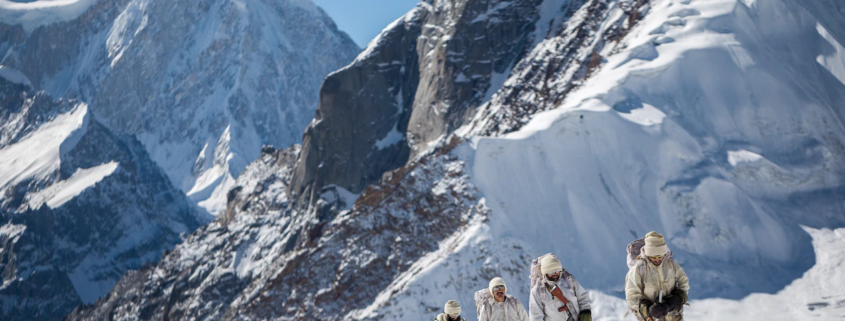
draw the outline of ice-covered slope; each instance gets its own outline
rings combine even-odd
[[[607,276],[622,273],[621,257],[608,258],[606,254],[654,228],[668,234],[678,259],[685,262],[702,295],[737,297],[752,291],[774,292],[812,265],[809,239],[798,224],[834,228],[844,224],[845,132],[842,115],[845,86],[816,57],[834,55],[826,49],[837,46],[821,34],[822,23],[797,3],[788,1],[748,2],[691,2],[656,1],[642,24],[625,40],[628,48],[608,57],[602,69],[554,111],[539,115],[525,129],[502,138],[475,140],[474,177],[494,212],[523,219],[501,226],[501,233],[516,234],[531,244],[540,244],[555,231],[542,222],[552,219],[566,221],[566,247],[556,250],[564,258],[582,263],[571,270],[593,281],[593,286],[610,289],[618,280]],[[741,261],[730,273],[717,273]],[[554,250],[547,245],[536,249],[542,252]]]
[[[803,275],[775,294],[754,294],[737,301],[719,299],[693,300],[686,319],[710,321],[733,319],[785,321],[790,320],[841,320],[845,315],[845,292],[842,287],[845,282],[845,229],[840,228],[834,230],[805,228],[813,239],[816,261],[815,265]]]
[[[106,125],[122,134],[135,134],[174,183],[203,207],[215,214],[225,210],[225,195],[242,169],[258,156],[262,145],[287,146],[300,141],[302,133],[317,108],[319,86],[324,76],[351,61],[360,50],[345,33],[339,31],[329,17],[309,0],[217,0],[163,1],[159,0],[75,1],[73,5],[88,4],[87,10],[71,18],[43,11],[47,7],[66,13],[73,8],[58,6],[66,1],[41,1],[0,6],[0,49],[4,54],[2,63],[24,72],[36,88],[45,90],[56,97],[78,98],[87,103]],[[23,17],[41,14],[61,20],[38,19],[35,27]],[[8,13],[10,6],[24,11],[23,16]]]
[[[107,293],[125,271],[158,260],[163,252],[182,240],[180,234],[191,231],[208,219],[199,216],[183,193],[171,185],[165,175],[150,159],[138,141],[131,137],[115,135],[98,122],[85,104],[69,100],[56,100],[42,92],[33,94],[31,87],[7,81],[0,77],[0,219],[0,268],[3,272],[0,287],[0,317],[4,320],[58,320],[78,304],[92,302]]]

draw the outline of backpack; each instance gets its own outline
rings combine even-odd
[[[642,278],[645,273],[645,264],[639,264],[637,262],[643,258],[640,257],[642,248],[645,244],[644,238],[639,238],[630,243],[627,247],[627,265],[629,269],[636,265],[638,265],[638,272]]]
[[[544,278],[541,271],[541,259],[549,255],[554,255],[550,253],[541,256],[533,260],[530,266],[530,288],[532,288],[536,285],[542,284]]]
[[[492,294],[490,293],[489,289],[485,288],[476,292],[474,295],[475,305],[476,305],[478,318],[480,319],[483,311],[487,316],[487,320],[490,320],[491,316],[491,310],[486,310],[485,312],[484,306],[489,302],[493,300]]]

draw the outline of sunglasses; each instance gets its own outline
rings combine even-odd
[[[657,255],[655,256],[648,256],[650,259],[655,260],[661,260],[663,259],[665,255]]]
[[[504,290],[505,288],[505,286],[499,285],[493,287],[493,291]]]

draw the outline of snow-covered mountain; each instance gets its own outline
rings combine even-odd
[[[529,260],[550,251],[592,292],[597,320],[624,320],[626,307],[619,297],[626,271],[624,246],[652,229],[662,232],[692,281],[690,318],[712,321],[764,311],[763,319],[783,320],[794,318],[827,320],[841,314],[843,285],[835,283],[843,277],[841,245],[845,212],[845,25],[840,24],[845,5],[838,1],[753,0],[547,0],[543,1],[427,0],[383,31],[353,63],[326,78],[316,119],[308,126],[301,149],[267,150],[261,160],[249,166],[230,194],[226,215],[192,235],[159,264],[126,275],[107,298],[74,311],[69,320],[130,319],[283,320],[429,320],[448,299],[459,299],[469,320],[474,317],[472,294],[497,275],[509,282],[509,292],[527,303]],[[489,49],[482,36],[501,35],[508,52]]]
[[[300,142],[301,134],[317,108],[319,86],[324,76],[351,61],[360,50],[346,34],[339,31],[329,17],[309,0],[201,0],[179,1],[143,0],[103,0],[11,2],[3,0],[0,5],[0,49],[3,53],[2,64],[18,69],[29,78],[37,89],[42,89],[56,97],[76,98],[88,104],[105,125],[122,134],[136,135],[152,157],[165,171],[173,183],[211,213],[224,211],[227,192],[246,165],[258,157],[262,144],[285,146]]]
[[[171,185],[165,174],[149,157],[135,137],[116,135],[100,123],[84,103],[65,99],[55,100],[44,92],[35,92],[28,86],[29,80],[20,73],[5,67],[0,67],[0,193],[0,269],[3,278],[0,287],[0,317],[4,320],[58,320],[79,304],[91,302],[108,293],[124,272],[158,260],[163,252],[181,241],[180,235],[191,232],[209,219],[200,215],[183,193]]]

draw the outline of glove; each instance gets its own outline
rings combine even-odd
[[[649,309],[653,304],[654,303],[646,299],[641,299],[640,303],[639,304],[638,310],[641,316],[646,320],[652,319],[651,318],[651,316],[649,312]]]
[[[580,312],[579,317],[579,321],[592,321],[591,313],[592,312],[588,309]]]
[[[665,298],[664,302],[667,307],[667,312],[676,311],[680,311],[684,303],[686,303],[687,296],[684,291],[678,289],[674,289],[669,296]]]
[[[670,295],[675,296],[681,297],[682,298],[682,302],[681,305],[685,304],[688,300],[688,296],[687,293],[682,290],[676,288],[671,291]]]
[[[660,319],[664,317],[665,317],[669,310],[669,308],[668,304],[664,303],[657,303],[648,308],[649,314],[652,318]]]

